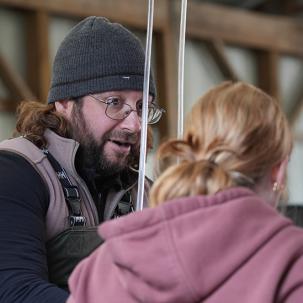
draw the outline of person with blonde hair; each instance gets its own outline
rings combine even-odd
[[[158,150],[162,173],[153,185],[150,195],[151,208],[105,223],[99,227],[99,232],[106,242],[74,270],[69,281],[71,293],[67,303],[95,303],[99,302],[192,303],[196,302],[219,303],[225,302],[266,303],[274,302],[293,303],[303,302],[303,230],[296,226],[288,219],[278,213],[276,207],[285,186],[287,165],[292,148],[292,135],[285,116],[277,101],[251,84],[224,82],[210,90],[198,100],[189,114],[183,139],[164,142]]]

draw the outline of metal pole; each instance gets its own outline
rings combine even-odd
[[[178,70],[178,137],[180,140],[183,136],[184,112],[184,62],[185,44],[186,24],[187,3],[187,0],[182,0],[181,11],[180,31],[179,38],[179,47]]]
[[[148,14],[147,31],[146,42],[145,59],[144,76],[143,99],[142,117],[141,136],[140,143],[141,141],[140,150],[139,168],[138,187],[138,191],[136,207],[137,211],[143,209],[144,191],[145,175],[146,154],[147,136],[148,102],[149,98],[149,88],[150,72],[151,58],[152,40],[153,26],[154,4],[154,0],[148,0]]]

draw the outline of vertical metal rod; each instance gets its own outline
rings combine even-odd
[[[147,32],[146,40],[145,59],[144,76],[143,99],[142,118],[140,146],[139,172],[138,183],[138,191],[136,207],[137,211],[143,209],[144,193],[145,173],[146,156],[147,134],[148,111],[149,89],[150,72],[151,58],[152,40],[153,28],[154,4],[154,0],[148,0],[148,9]]]
[[[178,137],[180,140],[183,136],[184,120],[184,64],[185,44],[186,24],[187,4],[187,0],[182,0],[181,11],[180,31],[179,38],[179,42],[178,75]]]

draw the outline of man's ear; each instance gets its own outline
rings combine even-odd
[[[276,181],[280,186],[284,186],[286,177],[288,164],[289,160],[289,156],[286,157],[286,158],[277,164],[272,168],[272,183],[273,185]]]
[[[62,114],[62,115],[68,119],[71,117],[72,110],[74,102],[75,101],[69,100],[63,100],[59,101],[56,101],[55,104],[56,111]]]

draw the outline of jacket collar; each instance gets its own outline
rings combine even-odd
[[[67,138],[59,136],[59,135],[47,128],[44,134],[44,135],[48,143],[48,147],[47,147],[50,152],[56,159],[66,171],[68,173],[75,173],[75,159],[76,153],[79,147],[79,143],[72,139]]]

